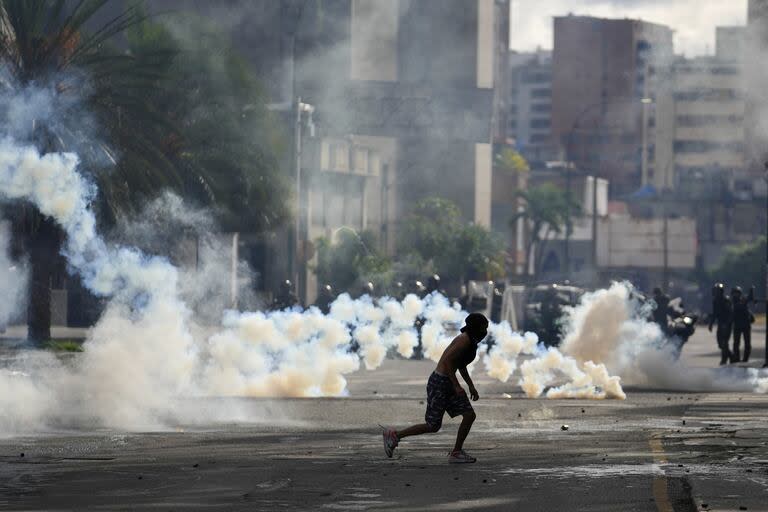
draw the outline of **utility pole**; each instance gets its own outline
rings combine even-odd
[[[764,368],[768,367],[768,192],[766,195],[766,221],[767,225],[766,242],[766,309],[765,313],[766,319],[765,332],[765,336],[766,348]],[[768,180],[768,162],[764,163],[766,173],[765,176],[766,180]]]
[[[663,211],[663,283],[662,288],[666,294],[668,290],[669,280],[668,241],[669,236],[668,229],[668,219],[666,203],[662,199]]]
[[[293,271],[294,283],[296,284],[299,301],[303,304],[304,298],[304,294],[302,289],[303,281],[301,260],[303,251],[301,246],[302,236],[301,230],[302,224],[301,220],[303,213],[302,190],[302,171],[301,167],[302,159],[302,149],[301,108],[302,104],[301,97],[297,96],[295,99],[295,144],[294,148],[295,154],[295,181],[296,209],[294,231]]]
[[[595,268],[595,275],[598,271],[598,262],[597,264],[598,256],[597,236],[598,222],[598,202],[597,198],[598,190],[598,177],[593,175],[592,200],[592,250],[593,264]]]

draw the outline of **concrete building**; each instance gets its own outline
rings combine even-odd
[[[745,187],[744,126],[745,105],[742,75],[738,60],[716,57],[680,58],[667,70],[659,69],[655,77],[658,81],[655,109],[655,135],[651,151],[653,165],[649,167],[648,182],[660,191],[674,189],[680,198],[704,199],[710,188],[714,187],[724,192]]]
[[[715,54],[718,58],[731,61],[741,62],[744,56],[746,45],[747,30],[745,26],[720,26],[716,28],[716,49]]]
[[[352,137],[386,161],[379,176],[369,177],[371,189],[380,189],[384,208],[381,218],[366,223],[389,252],[394,252],[398,220],[419,200],[433,195],[455,200],[467,220],[491,227],[492,143],[500,128],[499,101],[495,88],[501,58],[506,58],[509,38],[509,0],[233,0],[225,3],[196,0],[153,0],[147,4],[154,10],[190,9],[226,27],[236,45],[264,82],[272,103],[291,106],[298,97],[315,107],[314,117],[319,137],[340,140]],[[270,249],[275,256],[265,259],[275,264],[264,272],[278,282],[295,273],[290,264],[300,249],[289,245]],[[291,155],[284,167],[293,175]],[[294,132],[292,120],[288,132]]]
[[[552,53],[540,50],[533,53],[525,53],[509,52],[509,74],[507,136],[514,144],[518,151],[535,166],[539,163],[559,159],[559,151],[554,143],[552,133]]]
[[[570,15],[554,18],[554,38],[552,92],[552,119],[553,135],[562,147],[567,158],[581,168],[594,172],[610,181],[612,195],[626,195],[639,188],[647,171],[647,150],[654,122],[649,106],[641,100],[653,97],[649,78],[653,69],[671,61],[673,53],[672,30],[666,26],[631,19],[606,19]]]
[[[745,65],[744,69],[745,87],[747,105],[745,118],[747,171],[751,178],[757,195],[764,197],[768,192],[765,186],[763,163],[768,160],[768,67],[758,64],[764,62],[768,56],[768,0],[748,0],[748,15],[744,59]]]

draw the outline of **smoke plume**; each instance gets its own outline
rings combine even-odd
[[[604,364],[610,372],[621,376],[622,380],[629,384],[655,388],[695,391],[734,391],[768,393],[768,375],[761,375],[759,370],[751,368],[725,368],[713,369],[688,367],[676,357],[675,350],[662,333],[657,324],[648,321],[649,314],[648,305],[642,305],[632,293],[632,286],[627,283],[614,283],[611,287],[586,294],[582,299],[581,304],[567,312],[567,334],[562,345],[562,352],[585,364],[590,361]]]
[[[200,325],[184,297],[179,268],[163,257],[146,255],[139,249],[107,241],[99,235],[90,205],[96,191],[78,170],[78,156],[68,153],[40,154],[35,148],[18,144],[9,137],[0,143],[0,193],[7,199],[26,200],[57,221],[68,235],[63,251],[72,270],[78,273],[89,290],[108,299],[106,310],[89,333],[83,356],[65,363],[44,353],[18,359],[0,373],[4,410],[3,429],[30,428],[74,422],[123,428],[143,428],[167,425],[179,417],[178,403],[184,397],[216,395],[251,396],[337,396],[346,394],[346,374],[358,370],[361,361],[368,370],[378,368],[390,350],[410,357],[419,339],[414,327],[417,318],[423,318],[421,337],[424,355],[436,361],[459,328],[466,312],[437,293],[423,300],[411,295],[401,302],[386,298],[375,301],[368,296],[354,301],[346,294],[337,299],[327,317],[314,308],[307,311],[251,312],[226,311],[221,328],[212,331]],[[501,340],[484,357],[499,377],[508,378],[518,354],[537,356],[522,365],[522,386],[530,396],[539,396],[554,377],[569,381],[547,392],[549,396],[624,397],[616,377],[609,377],[604,367],[578,363],[554,350],[542,351],[531,334],[521,344],[506,325],[492,327]],[[358,347],[357,353],[349,350],[351,339]]]

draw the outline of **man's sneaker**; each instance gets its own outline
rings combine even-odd
[[[450,463],[476,463],[476,458],[469,455],[463,450],[458,450],[460,451],[455,451],[449,454],[448,461]]]
[[[388,458],[392,458],[394,450],[398,445],[399,440],[395,429],[391,428],[386,428],[383,433],[383,441],[385,452]]]

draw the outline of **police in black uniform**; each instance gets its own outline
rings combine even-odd
[[[755,319],[749,308],[749,303],[754,301],[754,288],[751,288],[748,296],[744,297],[741,288],[738,286],[732,289],[731,296],[733,311],[733,341],[732,362],[738,362],[740,353],[740,342],[743,335],[744,341],[744,356],[741,362],[748,362],[751,350],[751,324]]]
[[[438,274],[434,274],[428,278],[427,282],[426,291],[426,295],[429,295],[435,292],[440,293],[438,294],[446,295],[445,291],[441,287],[441,279]]]
[[[280,285],[279,291],[275,296],[272,305],[272,310],[281,310],[293,307],[299,304],[299,300],[293,291],[293,283],[289,280],[285,280]]]
[[[712,313],[710,317],[709,330],[711,333],[713,325],[717,324],[716,337],[718,346],[721,351],[721,358],[720,365],[726,364],[729,360],[735,362],[729,349],[729,340],[731,333],[733,318],[733,313],[731,300],[725,293],[725,286],[721,283],[716,283],[713,288],[713,298]]]
[[[653,289],[653,299],[655,303],[655,306],[653,310],[653,321],[658,324],[661,330],[665,335],[669,335],[669,327],[668,314],[670,299],[667,295],[663,293],[659,287]]]
[[[322,313],[327,315],[330,311],[330,307],[333,302],[335,298],[333,287],[329,284],[327,284],[320,288],[317,299],[315,304]]]

